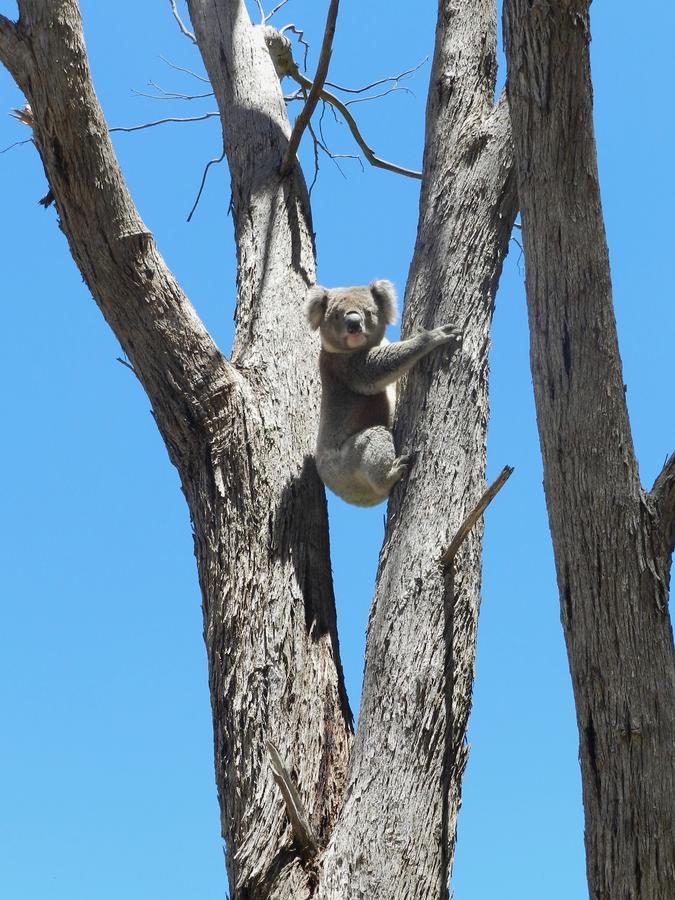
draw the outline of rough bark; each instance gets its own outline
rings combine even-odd
[[[494,2],[483,0],[477,3],[440,2],[428,103],[424,164],[418,235],[407,287],[402,334],[455,321],[465,328],[464,346],[446,366],[441,355],[431,356],[408,376],[399,400],[396,442],[401,451],[420,450],[410,477],[392,495],[368,631],[362,704],[344,805],[325,857],[319,897],[422,898],[447,896],[462,776],[467,756],[465,737],[473,679],[476,625],[479,607],[481,528],[474,529],[457,558],[454,590],[438,561],[468,511],[475,505],[484,488],[487,416],[487,357],[494,296],[516,209],[508,112],[504,97],[494,106],[496,59]]]
[[[667,605],[673,534],[673,457],[649,495],[641,489],[628,419],[612,303],[609,264],[601,209],[592,118],[588,2],[507,0],[504,7],[504,30],[508,64],[508,86],[522,215],[533,378],[544,469],[544,481],[560,593],[561,611],[576,704],[586,828],[587,874],[592,900],[663,900],[675,896],[675,672],[671,627]]]
[[[239,263],[238,332],[231,364],[223,358],[158,254],[150,233],[138,216],[122,179],[90,79],[76,2],[22,2],[16,33],[32,57],[17,79],[32,107],[35,139],[73,256],[103,313],[120,340],[146,390],[170,454],[179,471],[192,518],[204,613],[214,724],[216,772],[228,852],[228,870],[234,896],[301,896],[309,880],[293,848],[283,802],[273,777],[265,742],[272,739],[293,775],[317,833],[324,837],[341,794],[352,725],[339,668],[324,494],[309,457],[318,414],[313,356],[301,306],[314,270],[310,220],[302,176],[298,169],[283,182],[276,175],[288,129],[281,92],[267,53],[242,4],[218,4],[219,19],[208,22],[220,68],[203,52],[220,98],[229,90],[224,136],[233,174],[233,203]],[[193,11],[198,30],[206,9]]]
[[[398,446],[423,448],[412,476],[392,500],[369,632],[362,718],[343,805],[352,733],[338,653],[325,500],[311,457],[318,419],[317,346],[304,321],[302,301],[315,276],[312,226],[304,179],[297,163],[285,178],[278,173],[291,134],[281,92],[260,28],[252,26],[242,0],[188,0],[193,27],[221,112],[224,145],[230,168],[238,270],[236,332],[231,361],[221,355],[167,268],[127,192],[90,79],[77,0],[20,0],[17,26],[0,17],[0,56],[31,103],[34,137],[72,254],[145,389],[190,507],[201,588],[213,714],[216,773],[233,898],[445,897],[465,752],[463,742],[470,701],[479,583],[480,530],[473,532],[456,560],[456,585],[441,574],[437,562],[464,516],[481,494],[484,481],[488,337],[494,293],[515,210],[506,102],[494,106],[494,3],[441,2],[427,118],[427,141],[418,238],[407,295],[403,332],[455,319],[466,328],[465,347],[448,368],[440,358],[419,367],[403,389],[397,433]],[[293,802],[294,833],[275,775]],[[328,851],[314,858],[314,839]]]

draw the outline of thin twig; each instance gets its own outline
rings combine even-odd
[[[134,375],[138,378],[138,374],[133,366],[126,360],[120,357],[117,357],[116,360],[124,366],[131,370]]]
[[[34,142],[32,138],[28,138],[18,141],[16,141],[2,150],[0,150],[0,154],[4,154],[15,147]]]
[[[419,70],[428,60],[428,55],[417,65],[395,76],[388,76],[371,83],[363,87],[354,89],[342,86],[332,82],[326,81],[324,85],[346,93],[360,94],[386,83],[391,82],[397,82]]]
[[[307,66],[307,58],[310,47],[309,43],[304,39],[304,30],[298,28],[293,24],[288,24],[281,29],[279,33],[283,35],[285,31],[290,31],[295,34],[298,39],[298,41],[304,48],[303,68],[306,72]]]
[[[110,132],[132,132],[148,128],[167,123],[183,123],[200,121],[219,116],[219,112],[208,112],[199,116],[187,117],[169,117],[139,125],[126,127],[122,126],[116,126],[109,129]]]
[[[347,106],[337,97],[324,89],[320,92],[320,96],[343,115],[353,136],[369,163],[374,166],[379,167],[398,174],[417,179],[422,179],[422,172],[411,170],[377,157],[360,133],[357,123]],[[310,87],[312,82],[296,70],[291,76],[300,84],[306,87]]]
[[[339,0],[331,0],[327,16],[325,31],[314,81],[311,85],[309,96],[305,105],[296,118],[285,155],[281,165],[280,172],[282,177],[289,174],[295,162],[297,152],[301,137],[321,96],[332,52],[332,47],[339,4]]]
[[[195,44],[197,44],[197,40],[193,32],[190,31],[185,25],[177,9],[176,0],[169,0],[172,10],[173,15],[179,26],[181,32]]]
[[[200,81],[206,83],[210,83],[208,78],[204,76],[198,74],[192,70],[178,65],[173,63],[165,57],[160,54],[160,59],[171,68],[177,71],[183,72],[190,75]]]
[[[505,466],[500,474],[484,493],[475,507],[463,521],[447,549],[440,558],[439,563],[442,568],[447,568],[453,561],[461,545],[489,504],[509,478],[513,471],[513,467]]]
[[[207,174],[211,166],[220,163],[224,159],[226,151],[224,147],[220,156],[211,160],[206,164],[196,199],[187,217],[187,222],[190,222],[193,215],[198,205],[205,185]]]
[[[266,16],[265,14],[262,24],[266,24],[281,8],[285,6],[288,0],[281,0]]]
[[[368,96],[356,98],[345,102],[345,106],[349,106],[354,104],[366,102],[384,97],[392,93],[399,92],[404,92],[408,94],[415,95],[412,91],[406,87],[396,86],[376,94]]]
[[[334,20],[331,27],[331,13],[337,14],[337,0],[332,0],[318,69],[313,82],[300,72],[293,58],[290,40],[281,32],[269,26],[264,26],[265,40],[277,74],[280,80],[287,76],[292,78],[300,87],[309,90],[309,99],[296,119],[281,170],[282,175],[287,174],[295,158],[301,135],[320,98],[329,104],[334,114],[337,109],[346,121],[354,138],[370,164],[393,172],[417,179],[421,179],[422,173],[398,165],[377,157],[372,149],[363,138],[354,117],[344,102],[326,90],[324,86],[330,53],[330,46],[334,30]]]
[[[307,126],[313,140],[314,158],[314,173],[312,181],[308,189],[308,194],[311,199],[312,192],[318,177],[319,169],[319,146],[321,146],[321,142],[315,133],[310,119]]]
[[[168,91],[164,89],[154,81],[150,80],[147,83],[156,90],[160,92],[161,96],[144,92],[134,88],[130,89],[135,96],[141,96],[156,100],[172,100],[176,99],[183,100],[190,100],[201,99],[214,96],[214,92],[212,91],[195,94],[187,94],[179,92]]]

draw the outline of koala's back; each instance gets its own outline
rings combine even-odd
[[[395,394],[390,390],[368,395],[360,394],[350,389],[340,377],[340,369],[348,363],[348,359],[345,355],[332,353],[322,350],[320,354],[320,370],[322,386],[321,417],[318,440],[318,449],[320,453],[323,448],[339,448],[346,439],[366,429],[381,426],[390,429],[393,423]]]

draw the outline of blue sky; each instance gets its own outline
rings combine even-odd
[[[4,473],[0,552],[0,894],[13,900],[216,900],[226,893],[212,764],[212,740],[199,598],[187,510],[144,396],[132,374],[116,361],[120,349],[84,287],[51,210],[36,205],[47,188],[36,153],[26,145],[0,155],[4,349],[0,360],[4,391],[0,470]],[[492,349],[489,478],[508,462],[516,471],[487,515],[484,580],[470,746],[453,886],[457,900],[568,900],[586,897],[576,730],[547,524],[529,368],[521,253],[513,242],[498,296]],[[599,161],[627,395],[643,480],[647,487],[673,447],[672,354],[673,128],[670,81],[675,9],[663,2],[617,0],[592,5],[592,48]],[[115,144],[136,201],[162,252],[222,348],[231,344],[235,264],[226,166],[213,170],[192,224],[185,223],[206,161],[220,153],[219,125],[216,120],[116,135]],[[339,170],[324,158],[313,195],[320,281],[329,285],[389,277],[403,290],[416,229],[418,183],[344,160]],[[152,80],[167,90],[202,90],[201,84],[161,60],[202,71],[195,49],[179,34],[166,3],[81,2],[95,82],[111,127],[216,108],[211,100],[197,105],[153,101],[131,94]],[[408,68],[432,53],[436,4],[342,3],[330,78],[353,87]],[[330,498],[331,534],[342,651],[350,696],[357,707],[367,618],[385,509],[359,510]],[[421,159],[428,63],[405,84],[412,90],[353,107],[378,154],[414,168]],[[326,5],[292,0],[275,21],[306,27],[316,57]],[[26,134],[5,112],[23,101],[4,70],[0,75],[0,150]],[[325,118],[333,151],[355,153],[350,136]],[[13,17],[15,4],[0,1],[0,11]]]

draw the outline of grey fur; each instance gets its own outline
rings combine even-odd
[[[346,501],[359,506],[372,506],[384,500],[407,470],[410,456],[396,456],[391,430],[393,423],[396,381],[416,363],[435,349],[448,345],[453,351],[461,345],[462,331],[453,323],[418,333],[411,338],[391,344],[384,337],[385,326],[396,320],[396,294],[391,281],[377,280],[366,286],[327,289],[318,285],[309,290],[306,311],[311,329],[320,329],[322,347],[320,355],[322,394],[320,422],[316,453],[317,470],[324,483],[335,493]]]

